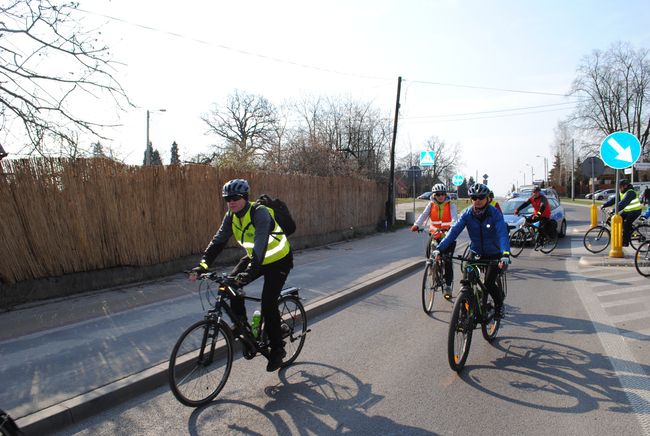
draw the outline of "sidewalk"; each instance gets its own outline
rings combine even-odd
[[[4,388],[0,392],[0,407],[8,411],[30,433],[53,431],[111,405],[125,400],[166,382],[166,366],[170,351],[182,331],[204,314],[197,291],[197,284],[189,282],[183,273],[156,281],[105,290],[68,298],[25,305],[0,315],[0,382]],[[421,268],[426,238],[404,229],[391,233],[384,233],[295,253],[295,266],[286,285],[299,286],[310,317],[320,313],[398,277]],[[247,287],[248,295],[260,295],[262,279]],[[256,309],[247,305],[249,314]]]

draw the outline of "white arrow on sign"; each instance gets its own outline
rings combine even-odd
[[[633,163],[631,147],[627,147],[625,150],[614,138],[610,138],[607,140],[608,144],[619,154],[615,158],[622,161]]]

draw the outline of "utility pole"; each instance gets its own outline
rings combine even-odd
[[[398,78],[397,94],[395,111],[393,135],[392,140],[390,158],[390,169],[388,199],[386,203],[386,230],[392,229],[394,222],[394,213],[395,209],[394,198],[394,187],[395,165],[395,152],[397,129],[400,103],[400,97],[402,77],[400,75]]]
[[[571,186],[571,196],[572,200],[575,200],[575,167],[574,144],[574,139],[572,139],[572,165]]]
[[[152,154],[151,145],[149,137],[150,125],[150,112],[148,109],[146,112],[146,144],[145,159],[145,163],[146,167],[151,165],[151,160]]]

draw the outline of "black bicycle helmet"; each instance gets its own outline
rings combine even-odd
[[[250,190],[249,185],[247,181],[243,179],[234,179],[227,182],[223,185],[222,193],[222,197],[237,196],[248,197]]]
[[[445,185],[441,183],[436,183],[438,184],[433,185],[432,189],[432,193],[445,193],[446,195],[447,191]]]
[[[487,197],[490,191],[488,187],[485,185],[481,183],[475,183],[475,184],[471,186],[468,190],[468,194],[471,196],[482,196]]]

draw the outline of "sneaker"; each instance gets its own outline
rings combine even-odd
[[[444,288],[443,292],[443,296],[446,300],[450,300],[452,297],[452,289],[451,285],[445,285]]]
[[[277,349],[271,349],[266,369],[269,373],[277,370],[282,366],[283,359],[286,355],[286,351],[282,347]]]

